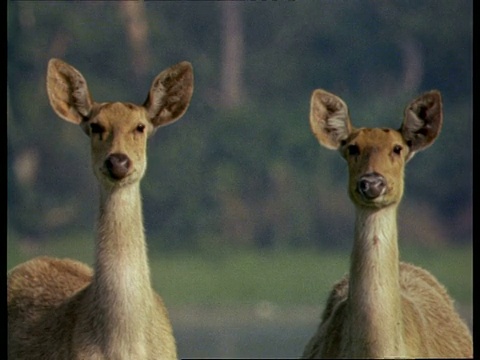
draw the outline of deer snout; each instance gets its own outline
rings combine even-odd
[[[119,180],[124,178],[128,173],[131,166],[131,161],[127,155],[121,153],[113,154],[109,155],[105,162],[105,166],[108,171],[110,176],[114,179]]]
[[[382,175],[375,173],[370,173],[363,176],[358,180],[357,185],[357,190],[364,198],[369,199],[373,199],[383,194],[386,188],[386,179]]]

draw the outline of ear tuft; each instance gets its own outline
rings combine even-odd
[[[193,70],[192,65],[188,62],[184,61],[169,68],[161,72],[154,80],[152,84],[147,98],[143,106],[146,108],[148,116],[155,127],[168,125],[181,118],[186,111],[190,102],[193,92]]]
[[[310,116],[310,123],[312,131],[317,138],[320,144],[330,149],[338,149],[351,132],[352,128],[348,113],[348,108],[344,101],[335,95],[321,89],[318,89],[313,92],[311,99]]]
[[[58,59],[51,59],[48,64],[46,84],[48,97],[53,110],[63,119],[76,124],[80,124],[83,120],[89,116],[94,103],[89,92],[86,81],[80,72],[70,65]]]
[[[436,90],[432,90],[423,94],[415,99],[406,107],[404,119],[400,131],[406,142],[409,146],[413,157],[413,154],[426,148],[432,144],[438,136],[442,127],[443,119],[442,100],[440,92]]]

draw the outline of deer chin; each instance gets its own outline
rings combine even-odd
[[[374,198],[368,197],[358,191],[356,191],[350,194],[351,199],[356,205],[356,206],[369,208],[376,209],[380,209],[392,205],[394,202],[387,196],[383,194],[378,196]]]
[[[350,197],[356,206],[375,209],[380,209],[394,205],[398,204],[400,200],[398,197],[387,188],[385,188],[380,195],[374,197],[370,197],[363,192],[356,189],[350,192]]]
[[[104,186],[108,188],[117,188],[131,185],[139,182],[143,177],[145,171],[132,167],[128,173],[121,177],[118,177],[111,173],[107,167],[103,165],[94,171],[96,177],[100,183]]]

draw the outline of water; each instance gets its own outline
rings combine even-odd
[[[299,358],[302,354],[304,347],[316,330],[319,323],[321,308],[304,306],[291,308],[278,306],[265,302],[255,306],[229,307],[203,307],[199,306],[171,309],[170,314],[177,342],[178,354],[181,359],[198,358],[261,358],[266,359]],[[464,307],[461,312],[467,320],[472,329],[472,307]]]
[[[228,308],[199,307],[170,310],[170,315],[177,343],[179,357],[185,359],[194,358],[300,358],[305,345],[315,331],[319,321],[320,312],[318,308],[301,307],[293,309],[277,307],[269,303],[262,303],[256,306],[251,306]]]

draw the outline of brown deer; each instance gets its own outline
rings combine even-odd
[[[397,208],[401,200],[404,188],[404,166],[415,154],[431,145],[439,134],[443,121],[441,93],[437,91],[427,92],[415,99],[406,107],[403,122],[399,130],[384,128],[354,128],[351,123],[347,106],[340,98],[326,91],[319,89],[314,91],[311,100],[310,125],[320,144],[330,149],[336,149],[347,162],[349,174],[348,193],[355,206],[356,214],[353,249],[351,255],[349,274],[335,284],[330,294],[317,331],[304,349],[303,358],[325,358],[444,357],[473,357],[472,337],[468,328],[456,311],[452,300],[445,289],[429,272],[416,266],[399,261],[399,253],[397,235]]]
[[[59,59],[51,59],[48,64],[47,90],[51,106],[60,118],[78,125],[90,137],[93,169],[100,185],[100,207],[96,235],[94,269],[74,260],[39,257],[19,265],[9,272],[7,278],[8,325],[8,354],[10,359],[173,359],[177,358],[176,346],[167,312],[160,296],[152,289],[144,234],[140,190],[140,182],[146,170],[146,153],[147,139],[158,127],[170,124],[182,116],[189,105],[193,90],[193,70],[190,63],[182,62],[163,71],[155,78],[143,106],[120,102],[98,103],[93,101],[84,78],[78,70]]]

